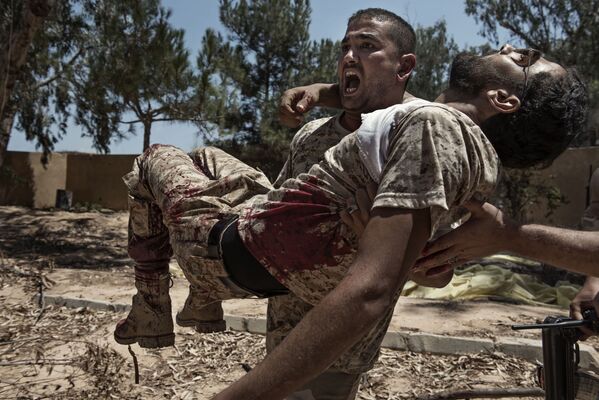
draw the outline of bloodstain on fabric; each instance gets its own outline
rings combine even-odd
[[[347,255],[353,251],[341,235],[341,221],[338,213],[339,205],[334,202],[317,186],[310,182],[299,182],[296,189],[286,188],[278,191],[281,195],[280,200],[265,202],[260,209],[249,210],[245,215],[252,229],[246,234],[245,244],[255,257],[266,264],[270,270],[276,270],[277,278],[283,280],[290,273],[338,265],[340,256]]]

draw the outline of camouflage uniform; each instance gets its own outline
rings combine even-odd
[[[216,149],[203,149],[194,155],[195,163],[181,151],[168,146],[155,146],[139,158],[135,170],[125,178],[131,194],[137,200],[158,204],[177,259],[192,285],[204,288],[202,296],[206,302],[248,295],[225,283],[227,277],[220,259],[215,259],[207,250],[207,236],[212,227],[221,217],[239,213],[238,231],[245,246],[266,269],[305,303],[315,305],[342,280],[354,259],[358,241],[354,233],[344,226],[338,213],[354,202],[355,190],[373,182],[373,177],[361,161],[357,133],[346,136],[325,154],[324,160],[310,169],[309,173],[285,181],[280,188],[268,191],[269,185],[263,175]],[[458,206],[478,192],[487,194],[494,189],[498,172],[496,154],[478,127],[464,115],[447,107],[436,105],[422,108],[396,121],[391,130],[386,162],[380,176],[375,178],[379,188],[372,207],[430,208],[432,232],[444,217],[451,216]],[[358,375],[372,366],[392,314],[390,310],[374,328],[335,364],[335,370]],[[145,214],[141,220],[150,220]]]
[[[344,137],[338,145],[326,152],[324,161],[310,169],[309,174],[300,174],[297,178],[287,180],[281,188],[250,200],[251,206],[243,209],[240,219],[239,232],[249,250],[273,275],[306,303],[317,304],[345,275],[354,258],[358,240],[352,232],[347,230],[338,217],[338,212],[353,202],[355,190],[373,181],[359,156],[360,151],[356,145],[356,132]],[[433,233],[444,217],[451,219],[458,206],[478,192],[486,195],[493,191],[497,178],[498,166],[495,152],[478,127],[461,113],[440,105],[432,105],[418,110],[399,122],[389,148],[388,159],[378,183],[379,189],[372,207],[430,208]],[[333,366],[334,370],[358,374],[371,368],[392,315],[391,308],[375,328],[343,355]],[[278,335],[271,335],[269,346],[282,338],[285,318],[271,310],[268,323],[278,322]],[[310,306],[300,304],[295,313],[289,304],[284,304],[279,308],[290,313],[296,321]],[[310,215],[292,207],[295,202],[303,203],[310,202],[318,211]],[[282,221],[272,210],[284,217],[285,232],[281,232]],[[318,220],[317,229],[309,230],[316,223],[310,219]],[[277,231],[277,238],[271,237],[268,232]],[[318,252],[313,250],[322,243]]]
[[[197,290],[195,296],[205,304],[220,300],[252,296],[236,287],[230,285],[220,259],[209,253],[207,241],[209,231],[218,220],[238,213],[237,207],[254,195],[267,192],[271,187],[270,182],[261,172],[249,167],[233,157],[218,149],[207,147],[198,149],[189,155],[172,146],[154,145],[136,159],[132,171],[123,178],[129,191],[130,211],[130,228],[129,253],[139,266],[152,262],[146,268],[150,269],[157,266],[155,260],[168,259],[172,253],[170,245],[187,279]],[[170,237],[170,243],[164,243],[163,237]]]
[[[275,187],[280,187],[287,179],[295,177],[302,173],[307,173],[312,166],[322,161],[325,152],[340,142],[340,140],[351,132],[340,125],[341,112],[335,116],[314,120],[305,124],[295,135],[290,145],[290,150],[284,166],[274,184]],[[347,373],[337,365],[347,364],[346,359],[352,360],[353,354],[349,352],[342,356],[338,362],[309,383],[288,399],[295,400],[327,398],[337,400],[353,399],[357,391],[361,371],[356,373]],[[293,293],[286,295],[268,298],[266,345],[268,354],[278,345],[311,309],[312,305],[305,302]]]

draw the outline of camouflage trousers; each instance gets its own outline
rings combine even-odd
[[[173,253],[186,278],[197,289],[198,301],[206,304],[225,299],[249,297],[250,294],[231,284],[228,279],[221,259],[208,252],[208,235],[214,224],[223,218],[237,214],[236,208],[255,195],[268,192],[272,185],[263,174],[217,148],[206,147],[198,148],[188,155],[174,146],[154,145],[135,160],[132,171],[123,178],[128,189],[129,201],[129,254],[139,268],[146,270],[161,270],[168,269],[168,261]]]
[[[216,222],[231,215],[236,215],[244,202],[255,195],[268,192],[272,187],[267,178],[260,172],[218,149],[206,147],[196,149],[189,155],[172,146],[154,145],[135,160],[132,171],[123,178],[128,189],[130,218],[128,250],[137,267],[151,271],[168,271],[168,261],[173,253],[187,279],[197,290],[200,302],[206,304],[225,299],[250,297],[252,295],[226,282],[227,274],[220,258],[214,258],[208,250],[208,238],[210,230]],[[354,399],[361,373],[369,369],[376,358],[388,319],[375,329],[374,340],[370,335],[345,354],[333,367],[309,383],[291,398],[349,400]],[[267,346],[270,350],[279,343],[311,307],[297,298],[290,302],[287,296],[281,296],[278,303],[276,297],[271,299],[279,304],[274,321],[269,317]]]

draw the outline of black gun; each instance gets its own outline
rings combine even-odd
[[[539,382],[545,391],[545,400],[575,400],[577,388],[576,375],[580,359],[578,341],[582,336],[582,332],[576,328],[585,326],[596,332],[599,332],[599,321],[594,310],[586,310],[583,314],[583,320],[575,320],[565,317],[548,316],[541,324],[523,325],[513,325],[512,329],[516,330],[529,329],[542,329],[543,366],[537,371]]]

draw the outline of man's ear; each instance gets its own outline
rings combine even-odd
[[[493,110],[499,113],[514,113],[519,109],[521,104],[519,99],[516,95],[508,93],[505,89],[494,89],[486,91],[486,96]]]
[[[397,68],[397,77],[399,81],[405,81],[408,79],[416,65],[416,55],[412,53],[408,53],[401,56]]]

